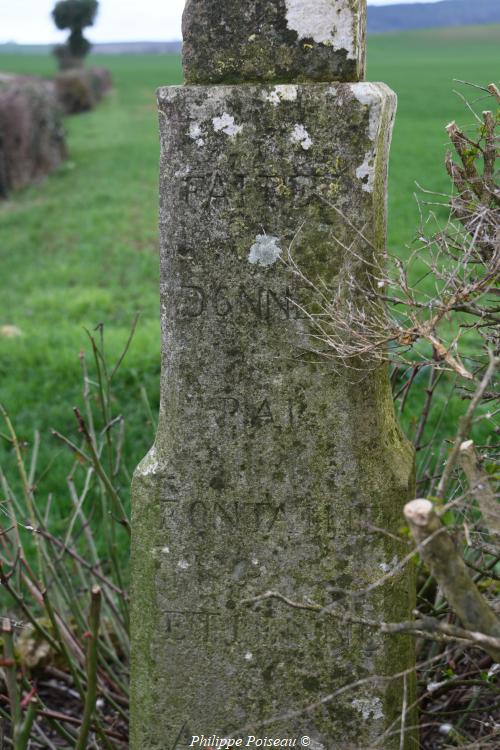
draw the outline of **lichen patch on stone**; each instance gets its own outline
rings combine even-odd
[[[370,150],[366,155],[364,161],[356,170],[356,175],[362,182],[362,189],[366,192],[372,193],[374,188],[375,175],[374,160],[373,152]]]
[[[192,140],[196,142],[197,146],[200,147],[204,145],[205,143],[203,130],[199,122],[191,122],[189,130],[189,136]]]
[[[352,701],[352,705],[357,711],[361,713],[364,720],[367,721],[371,719],[375,720],[384,718],[383,706],[380,698],[376,697],[374,698],[357,698]]]
[[[369,133],[370,140],[374,141],[377,137],[380,120],[380,115],[382,103],[380,96],[380,91],[374,84],[367,82],[361,82],[352,87],[352,91],[355,97],[361,104],[366,105],[369,109]]]
[[[380,563],[378,567],[381,569],[384,574],[388,573],[392,570],[396,569],[399,563],[398,557],[394,556],[390,562],[391,563],[384,562]]]
[[[186,177],[190,174],[191,170],[191,166],[190,165],[186,165],[180,169],[175,171],[174,176],[177,178],[182,178]]]
[[[153,446],[143,460],[140,465],[140,471],[143,476],[148,476],[155,475],[159,468],[159,461],[157,460],[157,456],[155,447]]]
[[[309,150],[313,144],[313,142],[309,134],[304,125],[300,124],[296,124],[293,131],[291,135],[291,139],[292,143],[300,144],[304,150]]]
[[[282,250],[279,246],[279,239],[276,237],[265,235],[257,235],[255,243],[251,247],[248,260],[251,264],[257,264],[266,267],[272,266],[282,254]]]
[[[325,745],[313,738],[310,738],[309,744],[308,747],[312,750],[325,750]]]
[[[282,101],[296,101],[298,93],[297,86],[292,84],[281,84],[275,86],[271,92],[266,92],[263,97],[277,107]]]
[[[332,46],[336,49],[343,49],[347,51],[347,58],[356,59],[355,18],[350,4],[344,2],[340,4],[334,0],[315,0],[314,3],[301,0],[286,0],[286,15],[288,28],[297,32],[300,39],[312,39],[317,43]]]
[[[222,132],[231,137],[235,137],[237,135],[243,130],[243,126],[236,124],[235,120],[233,116],[225,112],[219,117],[214,117],[212,121],[215,132]]]

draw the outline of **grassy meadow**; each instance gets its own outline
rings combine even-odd
[[[116,384],[117,412],[125,414],[128,429],[124,456],[130,472],[151,443],[153,430],[140,392],[143,385],[154,413],[158,408],[160,335],[159,330],[157,208],[158,142],[155,97],[155,87],[182,82],[180,60],[173,56],[93,57],[92,64],[110,67],[116,85],[113,93],[95,112],[66,119],[69,158],[59,171],[41,184],[21,192],[0,205],[0,269],[1,289],[0,326],[16,326],[24,335],[14,338],[0,337],[0,400],[10,413],[22,440],[31,445],[35,427],[42,433],[39,461],[40,491],[54,493],[63,518],[65,481],[70,459],[56,461],[46,474],[45,469],[63,448],[54,442],[49,429],[54,428],[78,440],[71,407],[81,402],[80,349],[90,350],[84,330],[104,323],[107,352],[112,361],[124,346],[135,312],[141,313],[137,334]],[[448,182],[443,165],[447,137],[443,127],[453,118],[465,125],[473,119],[453,90],[459,87],[452,79],[462,79],[483,85],[499,78],[500,26],[383,35],[369,39],[368,80],[387,82],[399,95],[399,110],[393,144],[390,177],[390,247],[404,256],[418,228],[418,211],[413,195],[416,183],[434,191],[447,190]],[[0,56],[0,70],[50,76],[56,69],[50,56]],[[0,441],[0,466],[5,464],[9,449],[7,441]],[[480,91],[461,88],[471,99],[477,99]],[[409,404],[416,413],[418,401]]]

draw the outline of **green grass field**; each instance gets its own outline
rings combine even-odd
[[[108,352],[113,359],[125,342],[134,313],[141,312],[140,326],[117,385],[118,407],[128,419],[125,459],[131,470],[151,443],[152,435],[140,397],[140,383],[146,386],[154,412],[157,408],[159,384],[159,327],[157,210],[158,143],[155,98],[155,87],[181,82],[180,60],[176,57],[153,56],[95,57],[91,63],[111,68],[116,90],[97,111],[66,120],[70,160],[44,183],[21,192],[0,206],[0,277],[2,281],[0,324],[17,326],[24,334],[18,338],[0,338],[0,400],[7,407],[23,439],[30,443],[34,427],[42,430],[41,469],[52,459],[55,448],[49,428],[76,435],[70,407],[80,399],[79,351],[87,345],[83,328],[105,323]],[[473,119],[455,93],[454,77],[483,85],[499,77],[500,26],[386,35],[369,39],[368,79],[387,82],[399,95],[399,111],[393,144],[390,179],[390,246],[402,254],[417,232],[418,212],[413,196],[416,183],[433,190],[446,190],[448,181],[442,164],[447,142],[444,127],[453,118],[466,125]],[[50,57],[0,56],[0,70],[51,76],[56,67]],[[67,465],[63,460],[45,477],[43,489],[62,493]],[[0,448],[0,464],[9,448],[4,442]],[[474,100],[480,91],[460,89]]]

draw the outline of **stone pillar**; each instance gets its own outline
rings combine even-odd
[[[342,288],[342,279],[355,276],[361,289],[369,283],[365,267],[385,244],[387,158],[397,98],[384,84],[357,82],[363,71],[365,6],[357,0],[189,0],[184,18],[186,80],[194,85],[160,89],[161,175],[160,179],[162,366],[160,425],[155,445],[136,471],[133,491],[132,750],[163,750],[190,745],[192,736],[219,736],[291,738],[310,737],[314,749],[368,750],[389,730],[379,748],[400,750],[400,717],[405,681],[366,680],[353,689],[335,692],[355,681],[402,672],[412,664],[411,642],[382,636],[376,629],[295,609],[273,599],[251,607],[241,602],[272,589],[297,602],[309,598],[321,604],[340,603],[342,611],[372,620],[407,619],[412,605],[412,576],[401,572],[356,600],[340,593],[365,589],[396,565],[406,549],[392,538],[373,529],[397,530],[413,481],[413,456],[396,423],[386,368],[360,361],[354,371],[318,354],[307,312],[318,309],[314,283]],[[412,679],[406,679],[406,697],[412,703]],[[418,747],[410,735],[404,749]],[[291,256],[305,277],[293,271]]]

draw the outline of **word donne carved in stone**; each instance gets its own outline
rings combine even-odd
[[[273,319],[299,320],[308,316],[303,309],[303,303],[295,302],[288,287],[280,292],[269,289],[258,288],[254,291],[250,291],[242,285],[235,290],[221,285],[212,290],[192,284],[181,287],[177,296],[177,315],[182,319],[198,318],[204,314],[211,314],[223,318],[244,314],[249,314],[255,319],[268,322]]]

